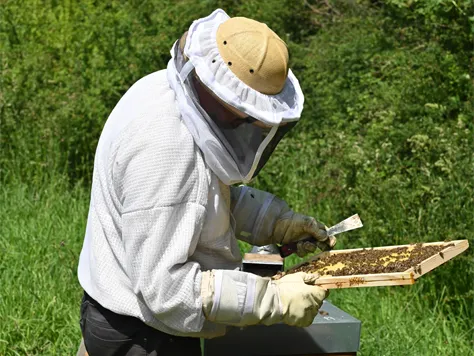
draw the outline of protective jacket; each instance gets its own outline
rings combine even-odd
[[[121,99],[106,122],[98,144],[95,159],[90,207],[83,249],[80,256],[78,275],[80,283],[87,293],[105,307],[117,313],[136,317],[153,327],[169,334],[208,337],[225,333],[225,326],[207,322],[202,310],[201,289],[201,271],[211,269],[236,269],[240,265],[241,257],[236,238],[231,226],[229,209],[230,199],[229,187],[222,184],[206,165],[200,152],[187,128],[181,120],[174,93],[168,82],[166,69],[146,76],[133,85]]]

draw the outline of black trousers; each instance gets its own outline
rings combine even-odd
[[[80,315],[80,325],[86,349],[90,356],[141,356],[180,355],[201,356],[200,338],[180,337],[173,336],[159,331],[147,325],[137,318],[117,314],[105,308],[85,293],[82,301]]]

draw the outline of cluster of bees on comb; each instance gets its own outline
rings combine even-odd
[[[433,255],[439,254],[443,259],[442,250],[454,244],[430,245],[425,245],[419,243],[404,247],[399,247],[388,249],[364,249],[345,253],[329,254],[314,261],[308,262],[286,273],[306,272],[309,273],[319,273],[320,275],[343,276],[365,274],[390,273],[405,271],[413,267],[419,273],[417,269],[420,263]]]

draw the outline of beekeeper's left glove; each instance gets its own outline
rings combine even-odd
[[[235,220],[235,224],[236,236],[240,239],[258,246],[276,243],[277,244],[286,244],[297,241],[297,254],[301,257],[319,248],[324,251],[328,250],[334,247],[336,241],[335,237],[327,236],[327,227],[313,218],[302,214],[296,213],[289,208],[286,202],[269,193],[245,186],[231,188],[232,214]],[[313,237],[314,241],[307,241],[307,237]]]
[[[287,275],[278,280],[273,280],[245,272],[225,270],[202,271],[201,278],[201,294],[202,308],[206,319],[215,323],[239,326],[245,326],[258,324],[271,325],[282,322],[294,326],[305,327],[311,324],[328,293],[326,290],[316,285],[319,275],[309,274],[303,272]]]

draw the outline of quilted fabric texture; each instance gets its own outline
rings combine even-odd
[[[105,307],[117,313],[134,316],[161,331],[175,335],[208,337],[225,333],[225,326],[211,323],[205,320],[200,296],[201,270],[213,268],[234,269],[240,265],[241,258],[236,239],[230,227],[228,205],[221,193],[218,180],[207,167],[190,133],[181,120],[175,101],[174,92],[170,89],[165,71],[159,71],[143,78],[133,85],[114,108],[104,127],[96,152],[90,207],[84,243],[80,258],[78,276],[83,289]]]

